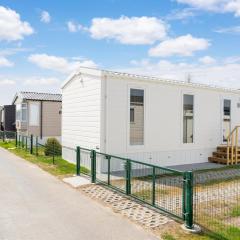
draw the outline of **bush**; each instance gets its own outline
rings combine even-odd
[[[46,156],[52,156],[53,154],[56,155],[61,155],[62,151],[62,147],[58,140],[55,138],[48,138],[47,143],[46,141],[44,152]]]

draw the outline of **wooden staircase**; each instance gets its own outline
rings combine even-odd
[[[227,139],[227,144],[218,146],[216,150],[211,157],[208,158],[209,162],[217,163],[222,164],[230,165],[239,164],[240,162],[240,153],[239,138],[238,140],[240,126],[236,126],[229,135]]]

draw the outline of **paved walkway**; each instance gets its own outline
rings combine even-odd
[[[135,240],[154,240],[158,238],[146,232],[140,227],[114,213],[109,209],[104,207],[88,198],[78,191],[71,188],[54,177],[43,171],[36,166],[31,164],[0,148],[0,204],[1,208],[0,217],[0,240],[79,240],[118,240],[122,239]]]

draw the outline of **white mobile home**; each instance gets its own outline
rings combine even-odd
[[[97,150],[106,153],[128,157],[135,160],[144,161],[163,166],[170,166],[184,164],[207,162],[209,157],[219,144],[225,143],[226,139],[232,128],[240,122],[240,91],[209,86],[199,84],[165,80],[164,79],[86,68],[81,68],[62,85],[62,142],[64,146],[69,147],[81,146]],[[63,148],[63,157],[70,161],[75,161],[75,157],[67,148]]]

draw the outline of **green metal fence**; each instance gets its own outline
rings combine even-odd
[[[12,140],[16,138],[16,132],[8,131],[0,131],[0,139],[3,141]]]
[[[225,167],[218,169],[205,171],[195,172],[194,175],[193,202],[194,222],[200,225],[205,229],[211,232],[215,233],[215,239],[228,240],[240,240],[240,165],[234,166]]]
[[[183,172],[146,163],[108,154],[85,148],[77,147],[76,150],[76,165],[78,170],[82,166],[90,166],[91,172],[90,170],[91,181],[94,183],[100,183],[112,188],[122,193],[132,197],[143,203],[165,212],[177,218],[185,221],[187,228],[193,228],[193,176],[192,172]]]

